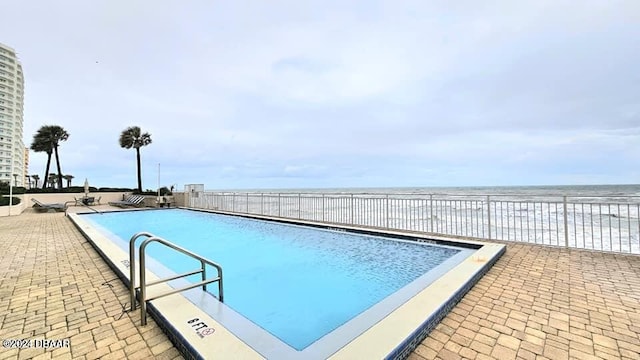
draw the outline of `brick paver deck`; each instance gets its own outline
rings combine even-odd
[[[507,252],[436,328],[411,356],[413,360],[438,358],[447,359],[467,358],[472,359],[596,359],[640,359],[640,257],[517,244],[508,244]]]
[[[42,214],[26,212],[17,217],[0,218],[0,340],[15,339],[28,339],[69,340],[70,346],[53,349],[36,348],[14,349],[0,348],[0,359],[110,359],[170,359],[181,358],[179,353],[151,318],[147,326],[139,326],[139,312],[123,313],[123,305],[128,303],[128,292],[126,287],[73,225],[62,213]]]
[[[616,255],[509,243],[506,253],[438,326],[409,358],[415,360],[438,358],[445,359],[512,359],[588,359],[593,358],[616,359],[640,359],[640,257]],[[113,358],[180,358],[179,354],[151,318],[148,326],[140,327],[138,313],[123,313],[122,307],[128,300],[127,290],[98,254],[63,214],[41,214],[25,213],[17,217],[0,219],[0,339],[70,339],[70,348],[0,349],[0,359]]]

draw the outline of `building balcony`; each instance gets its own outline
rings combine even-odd
[[[15,67],[12,66],[7,64],[3,63],[0,62],[0,69],[11,73],[15,73]],[[20,75],[21,75],[21,73],[17,74]]]
[[[3,62],[7,64],[13,65],[15,64],[15,60],[13,58],[2,55],[0,55],[0,62]]]

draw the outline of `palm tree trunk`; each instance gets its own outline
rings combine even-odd
[[[139,147],[136,148],[137,162],[137,174],[138,186],[138,190],[141,194],[142,192],[141,173],[141,163]]]
[[[51,152],[48,152],[48,158],[43,182],[43,186],[42,189],[46,189],[47,185],[47,181],[49,172],[52,154]]]
[[[58,146],[55,146],[54,148],[56,160],[58,174],[58,188],[61,189],[63,188],[62,178],[62,174],[60,164],[58,153]]]

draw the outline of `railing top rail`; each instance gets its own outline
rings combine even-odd
[[[157,236],[153,236],[146,239],[141,243],[140,247],[141,251],[150,243],[154,242],[158,242],[166,246],[184,254],[193,258],[197,260],[201,261],[214,267],[219,270],[221,270],[221,266],[218,264],[208,259],[194,253],[175,244]]]
[[[146,316],[147,302],[162,297],[170,295],[201,286],[206,292],[206,285],[213,282],[218,282],[218,297],[220,302],[223,302],[222,269],[220,265],[181,247],[162,238],[155,236],[151,236],[143,241],[140,246],[140,296],[141,318],[141,325],[147,325]],[[149,283],[146,282],[146,276],[145,255],[146,247],[153,242],[157,242],[165,246],[197,260],[201,261],[201,269],[197,271],[183,274],[162,279]],[[202,273],[202,281],[198,283],[189,285],[147,298],[146,293],[147,287],[179,278],[196,274]],[[208,280],[206,278],[206,263],[216,268],[218,272],[218,277]],[[132,280],[130,284],[132,310],[135,310],[135,285]],[[146,235],[145,233],[138,233],[131,239],[131,245],[135,242],[135,237]],[[129,266],[133,267],[133,263]]]
[[[142,231],[135,234],[130,238],[129,243],[130,257],[131,269],[134,269],[133,262],[135,258],[134,257],[135,242],[138,238],[143,237],[143,236],[148,238],[156,236],[149,232]]]
[[[314,197],[329,196],[364,196],[387,197],[407,196],[418,197],[439,196],[462,197],[488,197],[523,198],[562,198],[562,197],[582,199],[636,199],[640,200],[640,195],[601,194],[601,195],[576,194],[558,193],[542,193],[538,194],[520,193],[469,193],[465,194],[441,192],[425,193],[385,193],[363,192],[344,193],[336,192],[317,193],[313,192],[216,192],[204,192],[209,194],[229,196],[236,195],[256,195],[279,196],[289,196],[293,197],[300,196]]]

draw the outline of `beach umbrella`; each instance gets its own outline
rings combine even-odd
[[[87,196],[89,192],[89,184],[87,178],[85,178],[84,186],[85,196]]]

